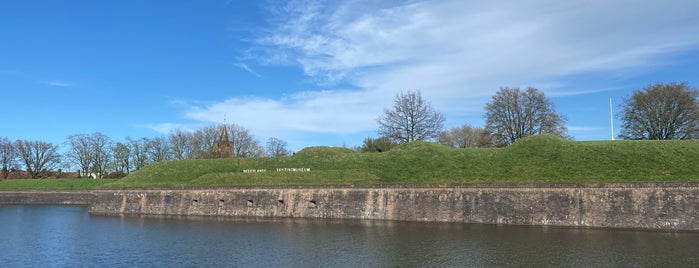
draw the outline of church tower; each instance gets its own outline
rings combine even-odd
[[[214,142],[213,149],[213,158],[227,158],[234,157],[233,148],[233,142],[229,140],[229,138],[225,121],[225,116],[224,119],[224,124],[221,125],[220,135],[218,139]]]

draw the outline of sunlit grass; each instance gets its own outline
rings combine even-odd
[[[13,179],[11,180],[4,180],[0,181],[0,191],[3,190],[91,190],[99,186],[115,182],[115,179]]]
[[[0,181],[0,190],[88,190],[98,188],[133,187],[241,186],[298,185],[342,185],[453,184],[494,183],[592,183],[615,182],[699,182],[699,141],[594,141],[574,142],[548,136],[538,136],[524,139],[506,148],[485,148],[451,149],[435,143],[417,142],[401,145],[387,152],[379,153],[358,153],[345,148],[321,147],[312,147],[301,150],[293,156],[272,158],[201,159],[154,163],[119,180],[105,179],[29,179]],[[277,171],[278,168],[303,168],[311,171]],[[245,173],[244,170],[255,170],[260,172]]]
[[[451,149],[435,143],[419,142],[405,144],[383,153],[358,153],[345,148],[317,147],[307,148],[290,157],[234,159],[203,159],[155,163],[120,180],[101,187],[150,187],[205,186],[280,185],[444,184],[497,183],[585,183],[608,182],[678,182],[699,181],[699,141],[610,141],[574,142],[548,136],[540,136],[524,139],[506,148],[485,148]],[[276,168],[310,168],[310,172],[277,172]],[[247,169],[265,169],[265,172],[243,173]]]

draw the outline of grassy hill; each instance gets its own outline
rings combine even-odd
[[[115,182],[115,179],[84,179],[71,178],[67,179],[20,179],[0,180],[0,191],[11,190],[66,190],[91,190],[99,186]]]
[[[370,184],[457,184],[480,183],[581,183],[604,182],[678,182],[699,181],[699,141],[593,141],[575,142],[549,136],[537,136],[523,139],[506,148],[483,148],[451,149],[435,143],[419,142],[404,144],[385,153],[358,153],[345,148],[317,147],[306,148],[289,157],[263,158],[202,159],[154,163],[122,179],[101,187],[167,187],[192,186],[284,185],[347,185]],[[288,171],[292,168],[311,169],[307,172]],[[260,172],[245,173],[246,169]]]

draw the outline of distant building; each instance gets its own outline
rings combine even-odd
[[[101,174],[99,173],[92,173],[94,172],[86,173],[81,172],[83,171],[78,171],[78,177],[83,178],[89,178],[94,179],[101,178]]]
[[[229,158],[234,157],[233,146],[234,146],[233,142],[229,140],[229,136],[228,136],[226,124],[225,123],[221,125],[221,132],[219,138],[214,142],[213,149],[213,158]]]

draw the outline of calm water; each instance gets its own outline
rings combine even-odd
[[[483,225],[370,221],[338,221],[271,219],[263,220],[220,218],[113,217],[89,215],[85,206],[0,206],[0,267],[456,267],[591,267],[687,267],[699,265],[699,232],[666,232]]]

